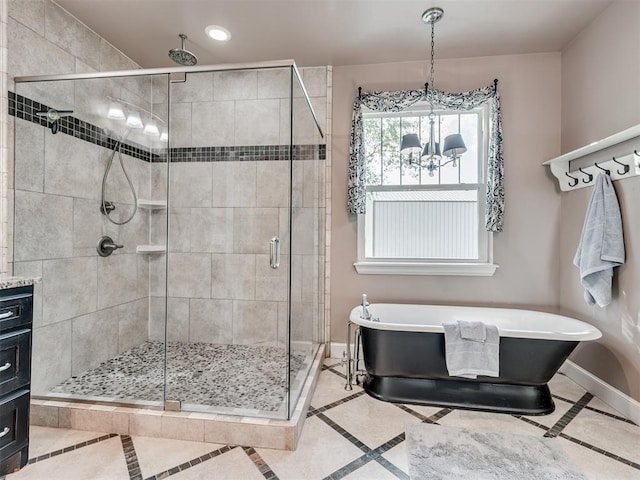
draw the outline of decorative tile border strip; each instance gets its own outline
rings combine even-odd
[[[335,369],[335,367],[342,366],[339,364],[335,364],[337,365],[329,366],[323,366],[323,370],[328,370],[346,380],[346,375],[343,373]]]
[[[512,417],[534,426],[541,429],[541,430],[545,430],[545,432],[549,430],[549,427],[546,426],[529,418],[522,416],[513,414]]]
[[[291,154],[289,145],[265,145],[198,147],[183,147],[167,149],[150,149],[134,142],[125,142],[120,149],[123,154],[148,162],[166,162],[169,154],[172,163],[191,162],[250,161],[289,161]],[[115,149],[119,140],[110,136],[108,132],[103,128],[69,115],[62,117],[58,120],[59,132],[111,150]],[[9,115],[48,128],[49,122],[46,116],[40,116],[36,113],[47,112],[51,107],[10,91],[9,92]],[[293,145],[293,160],[326,160],[326,144],[321,144]]]
[[[184,162],[219,162],[252,161],[288,161],[290,157],[290,145],[254,145],[252,146],[225,146],[203,147],[175,147],[170,149],[171,163]],[[322,144],[315,145],[293,145],[293,161],[305,160],[326,159],[326,145]],[[155,151],[152,162],[167,162],[167,151]]]
[[[562,431],[578,414],[587,404],[593,397],[593,395],[587,392],[550,428],[544,436],[552,438],[558,436]]]
[[[142,480],[143,478],[139,464],[133,441],[129,435],[120,435],[121,442],[130,479],[131,480]]]
[[[617,420],[631,425],[638,426],[637,424],[630,420],[624,417],[604,411],[590,406],[586,406],[585,409]]]
[[[576,444],[612,459],[629,466],[637,470],[640,470],[640,464],[631,460],[625,458],[607,451],[603,449],[582,441],[576,438],[570,436],[563,433],[561,433],[557,436],[570,441]]]
[[[105,129],[79,119],[71,115],[62,117],[58,120],[59,128],[59,133],[63,133],[96,145],[113,150],[119,141],[109,136]],[[49,127],[49,122],[46,116],[40,116],[36,114],[39,112],[47,112],[51,107],[10,91],[9,92],[9,114],[16,117],[44,127]],[[123,144],[120,151],[124,154],[149,162],[152,155],[149,149],[132,142]]]
[[[402,480],[409,480],[409,476],[392,463],[385,459],[382,455],[396,446],[405,441],[405,432],[402,433],[374,449],[371,449],[342,427],[327,417],[323,413],[319,412],[316,416],[337,432],[344,438],[361,450],[364,454],[326,477],[324,480],[337,480],[341,479],[357,470],[371,461],[375,461],[398,478]],[[415,413],[424,419],[422,423],[432,423],[436,424],[438,420],[450,413],[454,409],[448,408],[444,408],[431,416],[426,417],[416,412]],[[337,404],[346,403],[352,396],[337,402],[333,402]],[[363,392],[356,396],[360,396]]]
[[[331,403],[321,407],[317,408],[310,407],[310,408],[307,414],[307,418],[324,412],[328,410],[348,402],[349,401],[357,398],[365,394],[363,390],[360,391],[353,394]]]
[[[146,478],[145,480],[159,480],[167,478],[175,474],[188,469],[194,466],[228,452],[238,447],[231,445],[227,445],[225,446],[193,459],[177,466],[151,476]]]
[[[640,471],[640,464],[633,461],[612,453],[583,441],[570,436],[561,432],[556,435],[552,438],[559,437],[568,440],[576,444],[624,464],[625,464]],[[518,415],[512,415],[513,417],[544,430],[549,431],[550,429],[544,425],[525,417]],[[584,406],[579,410],[588,409],[607,416],[629,423],[634,424],[626,419],[591,408]],[[565,428],[571,420],[573,420],[579,411],[568,421],[563,428]],[[577,402],[575,402],[574,406],[583,401],[584,396]],[[568,402],[572,400],[563,399],[560,397],[556,397]],[[584,395],[592,395],[587,393]],[[545,434],[544,437],[549,436]]]
[[[398,478],[402,480],[410,480],[410,477],[404,472],[391,462],[386,459],[380,455],[374,460],[378,463],[392,473]]]
[[[371,452],[371,449],[341,426],[322,413],[318,413],[316,416],[329,426],[337,432],[344,438],[358,448],[364,453],[367,454]]]
[[[253,447],[242,447],[244,451],[265,478],[267,480],[279,480],[276,474],[271,469],[268,465],[256,451]]]
[[[551,428],[520,415],[512,415],[513,417],[546,431],[544,436],[553,438],[558,436],[581,446],[636,469],[640,471],[640,464],[565,434],[561,432],[578,414],[582,409],[587,409],[611,418],[634,425],[634,422],[622,417],[592,407],[586,406],[593,397],[591,393],[586,392],[577,402],[554,394],[553,397],[573,405]],[[372,458],[373,453],[387,445],[383,445],[348,464],[325,478],[325,480],[339,480],[374,459],[388,470],[399,478],[408,478],[401,470],[399,475],[388,466],[398,469],[392,464],[382,457],[380,459]],[[420,419],[424,422],[434,423],[454,410],[446,407],[430,417],[426,417],[403,404],[395,404],[398,408]],[[310,410],[308,416],[318,414],[362,395],[365,391],[361,391],[355,394],[321,408]],[[323,366],[323,370],[329,371],[345,379],[345,374],[333,369],[341,364]],[[401,434],[390,442],[405,436]],[[323,415],[317,415],[320,419],[328,418]],[[386,462],[390,465],[383,465],[382,461]],[[342,436],[350,440],[347,436]]]
[[[37,457],[32,458],[28,460],[28,464],[36,463],[74,450],[95,444],[102,441],[108,440],[117,436],[117,434],[108,434],[99,437],[70,446],[41,455]]]
[[[632,421],[627,418],[611,413],[602,410],[588,405],[583,408],[603,415],[632,425],[637,425]],[[558,399],[567,403],[574,403],[575,401],[566,398],[552,393],[552,397]]]

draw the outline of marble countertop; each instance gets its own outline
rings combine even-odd
[[[18,287],[25,286],[33,285],[41,281],[41,277],[0,277],[0,290]]]

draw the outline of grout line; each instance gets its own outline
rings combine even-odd
[[[548,431],[549,429],[550,428],[540,423],[520,415],[512,415],[512,417],[513,417],[543,430]]]
[[[142,475],[140,466],[138,460],[136,451],[132,439],[129,435],[120,435],[123,450],[128,472],[129,474],[130,480],[142,480]]]
[[[386,452],[401,443],[405,440],[405,434],[404,432],[374,449],[365,446],[366,451],[362,449],[364,454],[326,477],[324,480],[339,480],[357,470],[371,461],[375,461],[398,478],[404,480],[410,480],[406,473],[381,456]],[[353,441],[345,437],[357,446]]]
[[[273,471],[263,459],[256,451],[253,447],[242,447],[244,451],[265,478],[267,480],[279,480],[278,476]]]
[[[342,366],[341,362],[336,362],[338,363],[328,364],[324,364],[322,369],[325,370],[331,368],[339,367]]]
[[[374,460],[369,454],[365,454],[350,462],[334,472],[324,478],[323,480],[339,480],[352,473],[356,471],[368,463]]]
[[[587,391],[545,434],[544,436],[552,438],[558,436],[566,427],[579,413],[594,396]]]
[[[408,413],[424,422],[428,422],[428,417],[427,417],[412,409],[403,404],[395,404],[396,407],[402,410],[407,413]]]
[[[375,461],[397,477],[402,480],[410,480],[410,476],[401,470],[395,465],[383,457],[381,456],[375,459]]]
[[[426,422],[429,423],[436,423],[445,416],[451,413],[455,409],[446,407],[441,410],[437,412],[433,415],[427,418]]]
[[[195,458],[177,466],[151,476],[146,478],[145,480],[161,480],[199,464],[216,457],[228,452],[236,448],[238,448],[235,446],[228,445]]]
[[[608,417],[616,419],[632,425],[637,425],[633,421],[629,420],[629,419],[619,415],[610,413],[594,407],[586,405],[585,409],[604,415]],[[552,395],[553,398],[563,401],[567,403],[575,403],[575,401],[559,395],[553,394]]]
[[[634,462],[609,452],[561,432],[557,436],[563,438],[583,447],[601,454],[607,457],[632,467],[636,469],[640,470],[640,464]],[[544,430],[549,430],[546,426],[525,417],[517,415],[512,415],[513,417]]]
[[[362,442],[335,422],[322,413],[319,413],[315,416],[320,419],[346,439],[359,449],[366,454],[370,453],[373,450],[367,446]]]
[[[573,404],[577,401],[555,394],[551,394],[552,397],[556,399],[558,399],[567,403],[569,403]]]
[[[103,441],[110,439],[119,435],[115,434],[108,434],[99,437],[70,446],[41,455],[37,457],[32,458],[28,460],[28,464],[36,463],[62,454],[71,451],[91,445]]]
[[[559,433],[559,437],[570,441],[576,444],[598,453],[624,464],[629,466],[637,470],[640,470],[640,464],[633,461],[612,453],[605,450],[582,441],[576,438],[570,436],[563,433]]]
[[[317,408],[310,407],[310,408],[307,414],[307,418],[318,414],[348,402],[349,401],[358,398],[366,393],[362,390],[351,395],[321,407]]]
[[[316,410],[314,414],[348,441],[361,450],[364,454],[326,477],[325,480],[338,480],[353,472],[373,460],[401,480],[409,480],[409,476],[382,456],[386,452],[404,441],[405,441],[405,432],[400,434],[374,449],[370,448],[321,412]],[[408,413],[411,413],[424,422],[434,423],[454,410],[450,408],[444,408],[428,418],[420,414],[403,405],[396,405]],[[357,396],[361,395],[365,392],[359,392]]]
[[[614,419],[627,423],[631,425],[638,426],[634,422],[624,417],[614,414],[598,409],[594,407],[586,406],[585,409],[588,410],[595,412]]]
[[[344,373],[340,372],[333,367],[341,366],[338,364],[335,365],[331,366],[323,366],[323,370],[326,370],[331,372],[337,375],[346,380],[346,376]]]

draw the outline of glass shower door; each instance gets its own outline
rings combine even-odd
[[[288,332],[290,261],[290,132],[282,126],[289,116],[291,73],[289,68],[186,73],[186,80],[170,84],[169,97],[170,123],[169,241],[167,279],[167,370],[166,401],[182,410],[216,412],[277,418],[288,418]]]

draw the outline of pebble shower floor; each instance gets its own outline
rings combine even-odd
[[[179,399],[182,403],[227,408],[276,412],[282,408],[287,390],[286,373],[288,366],[286,351],[282,348],[275,347],[197,343],[168,342],[166,346],[167,364],[167,400]],[[70,395],[74,397],[105,397],[118,400],[163,401],[165,344],[161,342],[147,342],[80,374],[72,377],[52,388],[51,392],[58,395]],[[291,354],[292,377],[301,367],[306,356],[299,354]]]

